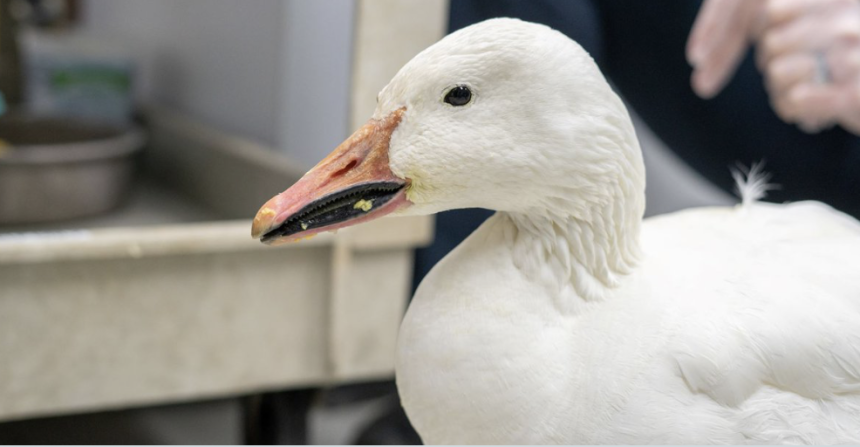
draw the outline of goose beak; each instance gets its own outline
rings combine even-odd
[[[406,198],[405,191],[409,182],[396,176],[390,169],[388,153],[391,136],[401,120],[405,109],[400,108],[381,120],[371,120],[352,135],[290,188],[266,202],[259,211],[253,221],[252,236],[267,244],[278,244],[306,238],[321,232],[334,230],[381,217],[410,204]]]

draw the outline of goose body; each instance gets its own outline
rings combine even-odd
[[[638,142],[625,107],[585,51],[562,34],[543,26],[510,19],[493,19],[453,33],[412,59],[381,92],[374,117],[290,189],[268,201],[255,218],[253,234],[269,244],[290,241],[389,214],[426,214],[454,208],[483,207],[498,212],[434,268],[420,286],[401,327],[396,366],[398,389],[410,420],[426,443],[860,443],[860,222],[817,202],[776,205],[747,200],[738,207],[695,209],[643,221],[645,174]]]
[[[496,214],[429,273],[414,298],[401,328],[397,366],[398,388],[411,421],[427,443],[703,444],[708,443],[860,443],[860,276],[857,271],[860,248],[860,225],[821,204],[808,202],[784,206],[757,204],[747,208],[690,210],[647,220],[642,229],[642,263],[608,296],[595,302],[564,295],[523,275],[514,263],[517,228],[505,214]]]

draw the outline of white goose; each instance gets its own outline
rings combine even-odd
[[[495,19],[455,32],[409,61],[381,93],[374,118],[287,191],[267,202],[256,217],[253,232],[265,242],[289,241],[393,213],[423,214],[464,207],[483,207],[499,211],[429,273],[416,294],[401,328],[396,379],[408,416],[426,443],[860,443],[860,223],[815,201],[784,205],[748,203],[738,207],[691,210],[643,221],[645,175],[639,147],[628,114],[587,53],[563,35],[548,28],[511,19]]]

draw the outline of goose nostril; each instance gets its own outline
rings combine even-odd
[[[357,160],[351,160],[346,166],[333,173],[330,178],[333,179],[341,176],[345,174],[349,171],[353,169],[358,163]]]

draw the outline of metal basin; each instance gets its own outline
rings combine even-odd
[[[122,129],[65,119],[39,118],[22,115],[8,115],[0,118],[0,219],[0,225],[43,222],[83,217],[108,211],[118,205],[126,194],[132,182],[134,171],[134,156],[143,146],[144,136],[140,128]]]

